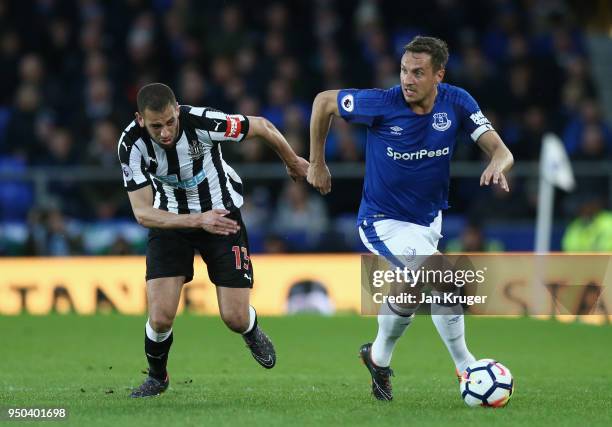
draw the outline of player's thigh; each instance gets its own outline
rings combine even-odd
[[[163,229],[150,229],[147,242],[146,255],[146,280],[184,276],[186,283],[192,280],[193,276],[193,269],[194,249],[188,232],[179,230]]]
[[[192,245],[185,233],[177,230],[150,229],[147,243],[146,260],[147,297],[149,316],[154,326],[167,327],[171,324],[175,316],[183,284],[193,280],[193,264],[194,250]]]
[[[425,259],[437,252],[438,243],[441,236],[438,231],[434,228],[406,222],[391,220],[383,220],[373,224],[375,230],[381,241],[390,253],[400,257],[402,264],[414,268],[420,266]]]
[[[413,269],[418,268],[425,259],[437,251],[437,243],[441,236],[436,230],[406,222],[391,220],[382,220],[372,223],[366,223],[359,226],[359,233],[363,243],[374,254],[385,257],[393,266],[402,268],[407,267]]]
[[[181,291],[186,279],[185,276],[178,276],[174,277],[167,277],[148,280],[146,287],[149,316],[152,322],[161,326],[169,326],[173,321],[175,317],[180,299]]]
[[[206,264],[210,280],[214,284],[218,287],[242,289],[250,289],[253,285],[253,270],[250,258],[250,253],[246,228],[240,216],[239,212],[234,212],[227,217],[237,220],[240,225],[240,230],[236,233],[225,236],[206,233],[198,243],[198,248],[202,258]]]

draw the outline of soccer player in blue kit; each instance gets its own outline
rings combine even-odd
[[[441,231],[442,210],[448,208],[449,168],[458,132],[465,131],[491,159],[480,178],[480,185],[496,184],[509,191],[505,174],[513,164],[513,156],[481,111],[477,103],[465,90],[442,82],[448,57],[446,42],[436,38],[417,36],[406,47],[401,60],[400,85],[387,89],[354,89],[330,90],[319,93],[314,100],[310,126],[310,164],[307,179],[323,196],[331,191],[331,176],[324,159],[324,145],[333,116],[339,116],[349,122],[367,126],[366,169],[362,198],[358,215],[359,234],[366,247],[374,254],[384,256],[396,265],[398,260],[436,254]],[[383,304],[378,315],[378,333],[373,343],[363,344],[359,354],[372,376],[372,392],[378,400],[392,400],[390,361],[395,344],[413,320],[416,309]],[[458,375],[475,359],[466,346],[462,307],[432,304],[432,319],[454,362]]]

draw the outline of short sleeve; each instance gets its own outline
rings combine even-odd
[[[375,120],[384,114],[384,109],[389,103],[389,97],[387,91],[379,89],[344,89],[339,91],[337,99],[339,113],[342,118],[351,123],[363,124],[367,126],[372,126]]]
[[[144,158],[141,151],[136,143],[128,143],[124,133],[119,141],[118,152],[119,160],[122,168],[124,188],[129,192],[137,190],[151,184],[151,181],[146,170],[146,166]]]
[[[459,101],[459,113],[463,129],[468,133],[473,141],[476,142],[482,134],[490,130],[495,130],[489,121],[486,117],[485,117],[476,101],[468,92],[461,90]]]
[[[222,142],[226,141],[239,142],[243,140],[248,133],[249,127],[249,121],[247,117],[241,114],[228,114],[211,108],[195,107],[191,107],[189,111],[189,117],[195,128],[205,130],[209,133],[211,140],[217,142]]]

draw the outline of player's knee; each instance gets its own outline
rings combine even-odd
[[[244,312],[237,310],[225,310],[221,312],[221,316],[223,320],[227,327],[233,331],[238,333],[242,333],[248,328],[249,322],[249,315],[248,310],[244,310]]]
[[[161,312],[159,313],[150,313],[149,322],[152,328],[157,332],[167,332],[172,328],[174,317],[166,313]]]

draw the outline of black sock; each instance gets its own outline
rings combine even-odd
[[[161,381],[165,380],[167,373],[166,368],[169,351],[173,341],[173,333],[171,333],[167,339],[161,342],[152,341],[145,333],[145,352],[149,365],[149,375]]]
[[[255,320],[253,326],[250,331],[244,334],[243,335],[248,338],[252,337],[256,330],[258,325],[257,315],[255,315]]]

